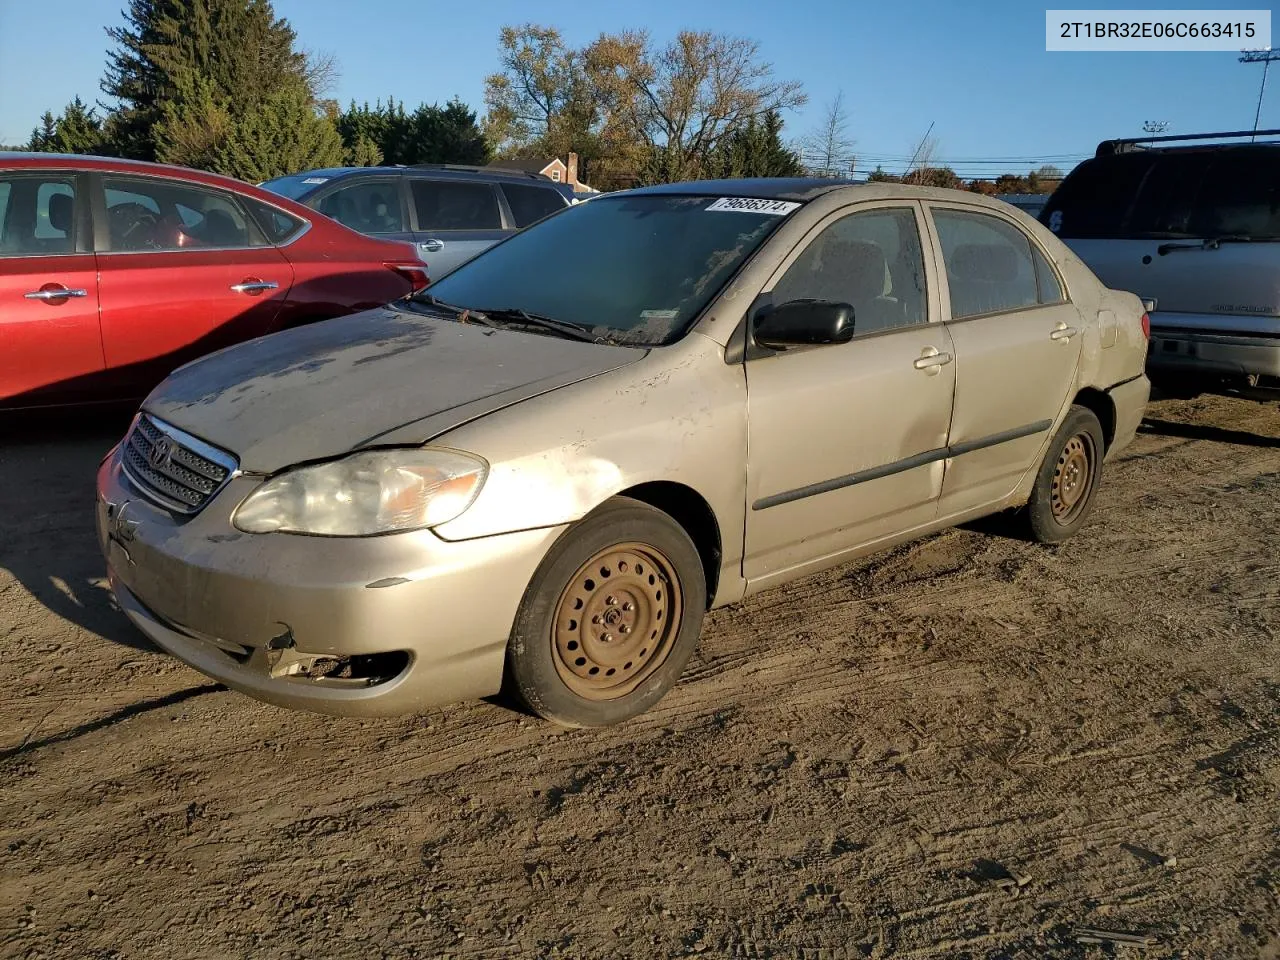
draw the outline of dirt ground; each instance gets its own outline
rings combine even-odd
[[[1108,470],[1094,520],[1076,540],[1054,550],[975,530],[956,530],[805,580],[712,615],[683,682],[653,712],[615,730],[564,732],[491,703],[463,704],[418,717],[364,723],[289,713],[226,691],[153,649],[111,606],[92,532],[92,473],[123,424],[20,432],[0,449],[0,956],[28,958],[719,957],[1252,957],[1280,957],[1280,409],[1221,397],[1153,404],[1139,440]],[[1078,943],[1078,926],[1156,937],[1145,949]]]

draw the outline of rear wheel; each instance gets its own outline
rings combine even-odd
[[[683,529],[667,515],[638,501],[620,497],[612,499],[564,535],[553,547],[531,581],[518,613],[507,655],[507,684],[535,713],[566,726],[601,726],[619,722],[650,708],[678,679],[695,645],[706,606],[705,576],[698,550]]]
[[[1072,536],[1084,525],[1092,509],[1101,478],[1105,442],[1101,425],[1093,412],[1083,406],[1073,406],[1052,441],[1040,468],[1023,516],[1032,538],[1042,543],[1060,543]]]

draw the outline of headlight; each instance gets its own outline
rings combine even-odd
[[[478,494],[487,473],[487,464],[481,458],[451,450],[426,448],[379,450],[356,454],[336,461],[292,469],[266,482],[237,508],[232,523],[246,533],[287,532],[335,536],[359,536],[427,528],[455,519],[469,507]]]

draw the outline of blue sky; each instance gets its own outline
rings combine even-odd
[[[1049,158],[1068,166],[1106,137],[1139,135],[1144,119],[1168,120],[1171,133],[1251,128],[1262,67],[1238,64],[1234,53],[1049,53],[1044,50],[1044,5],[1007,0],[986,3],[807,0],[782,4],[749,3],[744,0],[651,0],[643,5],[533,5],[506,0],[480,0],[464,5],[439,5],[412,0],[275,0],[277,13],[291,20],[304,47],[337,55],[342,74],[332,94],[343,102],[393,96],[411,105],[458,96],[482,112],[483,78],[495,68],[498,29],[531,20],[558,26],[571,44],[585,44],[601,32],[643,26],[661,40],[684,28],[724,31],[756,39],[781,78],[801,80],[810,97],[809,106],[787,117],[787,135],[802,135],[819,122],[824,104],[842,88],[850,111],[855,153],[863,157],[906,157],[932,121],[940,155],[965,175],[995,169],[970,163],[974,158]],[[118,23],[125,0],[0,0],[0,142],[23,142],[45,109],[59,109],[75,95],[96,100],[108,44],[103,27]],[[1280,127],[1280,65],[1270,77],[1260,125]],[[1248,7],[1199,1],[1198,9]],[[1109,6],[1094,0],[1081,6],[1097,9]],[[1011,159],[1010,170],[1028,165]]]

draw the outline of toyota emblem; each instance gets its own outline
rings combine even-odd
[[[154,469],[161,469],[171,461],[173,444],[168,437],[160,436],[153,444],[148,454],[148,462]]]

